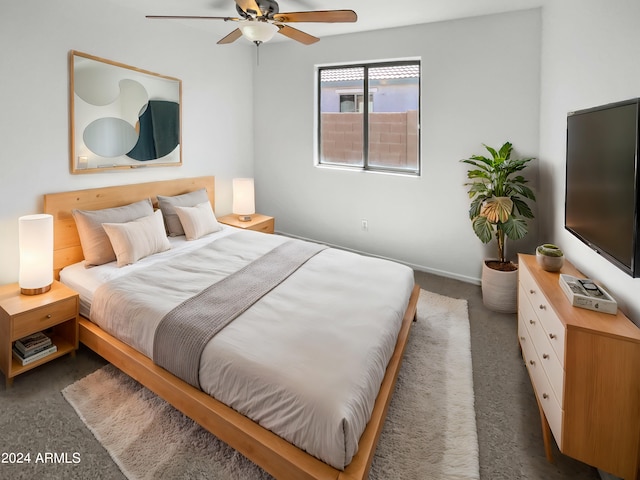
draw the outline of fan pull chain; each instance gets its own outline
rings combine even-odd
[[[255,43],[257,48],[256,53],[257,66],[261,65],[260,64],[260,48],[259,48],[262,43],[261,41],[256,41],[253,43]]]

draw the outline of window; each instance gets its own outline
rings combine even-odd
[[[320,165],[348,167],[367,170],[420,174],[420,61],[400,61],[335,67],[319,67],[318,72],[318,156]]]
[[[364,99],[364,95],[361,93],[359,94],[340,94],[340,112],[343,113],[363,112],[364,107],[363,103]],[[369,98],[369,111],[372,112],[373,110],[373,97],[370,93]]]

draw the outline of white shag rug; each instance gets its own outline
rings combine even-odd
[[[464,480],[479,479],[478,446],[475,418],[470,339],[467,305],[465,300],[454,299],[421,290],[418,306],[418,320],[413,326],[395,391],[370,473],[370,480]],[[110,364],[63,389],[62,393],[97,439],[105,448],[125,475],[132,480],[171,479],[244,480],[271,479],[269,475],[149,391]]]

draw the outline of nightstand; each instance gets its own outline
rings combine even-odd
[[[219,222],[239,228],[258,231],[266,233],[274,233],[274,224],[275,222],[274,217],[258,214],[253,214],[250,221],[240,221],[237,214],[229,214],[217,219]]]
[[[45,293],[37,295],[22,295],[18,283],[0,286],[0,369],[5,377],[7,387],[11,386],[14,377],[22,373],[68,353],[75,354],[79,341],[78,332],[79,298],[78,293],[55,280],[50,290]],[[57,347],[57,351],[25,365],[13,357],[12,352],[13,343],[18,339],[37,332],[42,332],[51,338],[53,343]]]

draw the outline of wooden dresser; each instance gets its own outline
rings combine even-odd
[[[534,255],[519,255],[518,326],[518,335],[523,357],[533,385],[540,410],[546,455],[551,462],[551,431],[561,453],[625,479],[638,479],[638,467],[640,452],[640,329],[619,311],[615,316],[572,306],[559,286],[559,273],[585,277],[567,261],[560,272],[548,272],[540,269]]]

